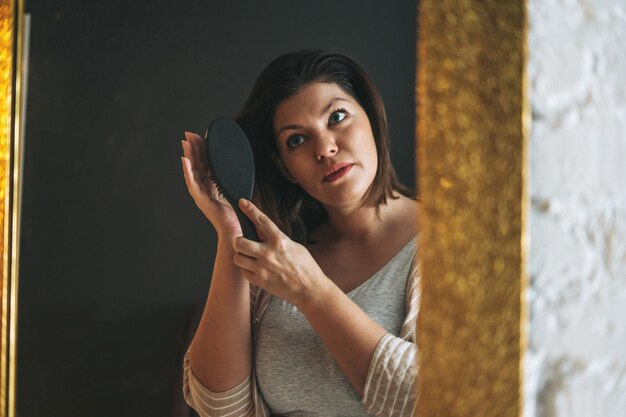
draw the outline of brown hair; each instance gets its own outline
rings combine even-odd
[[[381,98],[373,83],[363,69],[351,58],[345,54],[320,50],[299,50],[279,56],[262,71],[255,83],[251,93],[237,117],[237,121],[245,131],[251,143],[255,159],[256,171],[255,199],[259,206],[277,225],[289,237],[302,243],[307,242],[310,235],[327,217],[321,204],[310,196],[297,184],[293,184],[283,177],[272,158],[272,154],[278,155],[276,140],[273,127],[273,121],[276,109],[281,102],[293,95],[306,84],[312,82],[334,83],[357,101],[365,111],[370,121],[378,155],[377,172],[364,200],[364,205],[374,206],[379,214],[380,205],[386,203],[388,197],[397,198],[393,192],[414,198],[414,193],[399,182],[391,163],[389,148],[389,137],[385,109]]]

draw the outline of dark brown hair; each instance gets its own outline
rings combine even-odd
[[[364,205],[374,206],[379,214],[380,205],[386,203],[388,197],[395,198],[394,191],[406,196],[414,197],[413,193],[398,181],[390,159],[388,130],[385,109],[381,98],[373,83],[363,69],[350,57],[342,53],[319,50],[299,50],[279,56],[262,71],[254,85],[251,93],[237,117],[237,121],[248,135],[255,156],[256,176],[255,200],[260,207],[277,225],[289,237],[302,243],[307,242],[310,235],[326,218],[326,213],[321,204],[306,193],[299,185],[289,182],[280,172],[272,158],[272,154],[279,156],[273,126],[275,111],[280,103],[294,94],[307,83],[314,82],[334,83],[358,102],[365,111],[370,121],[378,155],[378,163],[376,175],[364,199]]]

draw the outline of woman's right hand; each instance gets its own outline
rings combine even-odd
[[[211,178],[205,154],[205,141],[197,134],[190,132],[185,132],[186,140],[182,141],[184,156],[182,160],[184,177],[188,189],[196,204],[215,228],[219,235],[228,239],[232,237],[242,235],[241,227],[233,209],[227,200],[218,190]]]

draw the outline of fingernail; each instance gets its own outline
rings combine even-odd
[[[192,135],[192,133],[190,132],[185,131],[184,134],[186,139],[189,140]]]
[[[240,206],[245,207],[247,207],[249,204],[248,200],[247,200],[243,198],[242,198],[239,200]]]

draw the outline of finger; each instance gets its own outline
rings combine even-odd
[[[192,162],[192,166],[196,169],[203,172],[207,170],[207,167],[198,149],[195,136],[189,132],[185,132],[186,140],[184,145],[183,145],[186,150],[187,154],[186,155],[190,160]]]
[[[196,181],[192,166],[191,165],[191,161],[186,157],[182,157],[183,172],[186,184],[192,196],[196,195],[200,192],[200,188],[198,182]]]
[[[256,260],[253,258],[247,256],[240,253],[236,253],[233,258],[233,263],[237,266],[247,271],[255,272],[256,268]]]
[[[186,139],[190,142],[194,144],[194,146],[198,143],[203,141],[202,137],[199,135],[193,132],[186,132],[188,131],[184,132],[185,136]]]
[[[187,145],[196,176],[202,184],[211,194],[215,198],[219,200],[224,200],[223,195],[217,190],[215,182],[211,178],[211,174],[205,152],[206,148],[205,140],[198,134],[191,132],[185,132],[185,136],[187,140]]]
[[[202,141],[202,140],[201,136],[193,132],[189,132],[187,130],[184,134],[187,141],[191,143],[195,146],[200,142]]]
[[[185,177],[189,185],[193,185],[197,187],[199,186],[199,176],[198,172],[194,168],[192,162],[189,157],[186,156],[182,158]]]
[[[255,259],[259,257],[263,250],[263,246],[261,243],[250,240],[242,236],[238,236],[234,238],[233,245],[234,249],[239,253]]]
[[[192,144],[188,141],[182,141],[183,148],[185,157],[189,160],[193,175],[189,179],[193,178],[197,182],[203,184],[205,188],[211,188],[210,185],[207,187],[210,181],[208,181],[210,177],[208,169],[202,169],[202,165],[198,163],[198,158]]]
[[[223,202],[226,200],[217,189],[217,187],[207,172],[203,177],[200,172],[192,167],[191,162],[187,157],[182,157],[183,165],[183,173],[185,176],[185,182],[189,191],[194,198],[202,193],[207,194],[214,200]]]
[[[182,142],[185,157],[190,161],[193,170],[198,171],[201,166],[196,155],[196,152],[192,143],[186,140]]]
[[[193,151],[192,146],[189,141],[183,140],[181,142],[183,150],[184,156],[191,159]]]
[[[258,231],[268,240],[274,238],[281,237],[284,235],[277,226],[260,210],[250,201],[243,198],[239,200],[239,204],[243,212],[255,225]]]
[[[208,167],[206,159],[205,148],[205,140],[199,135],[195,133],[191,132],[185,132],[185,136],[187,140],[192,146],[195,159],[200,166],[202,166],[202,169],[206,169]]]
[[[197,154],[194,143],[194,136],[189,133],[191,132],[185,132],[185,138],[187,139],[182,141],[182,144],[185,156],[191,161],[192,167],[196,168],[200,168],[201,166],[200,160],[198,160]]]

